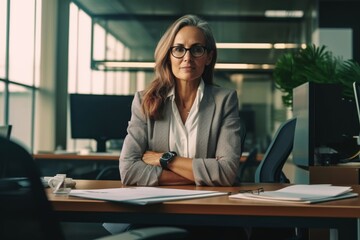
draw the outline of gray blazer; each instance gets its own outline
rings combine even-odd
[[[235,180],[237,170],[239,166],[241,153],[240,124],[237,94],[235,90],[230,90],[214,86],[205,85],[204,94],[199,107],[199,119],[198,134],[196,146],[196,155],[192,162],[193,166],[194,176],[196,185],[221,186],[229,186],[233,184]],[[158,185],[158,180],[163,168],[146,164],[142,160],[142,155],[147,150],[162,152],[170,151],[169,146],[169,133],[171,110],[172,112],[170,100],[166,100],[163,119],[154,121],[146,118],[142,110],[141,104],[143,93],[136,92],[132,105],[132,116],[128,126],[128,134],[125,139],[120,157],[120,173],[123,184],[130,185],[139,185],[154,186]]]

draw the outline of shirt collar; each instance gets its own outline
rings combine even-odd
[[[203,79],[201,79],[200,84],[199,84],[197,92],[198,92],[200,98],[199,99],[201,100],[203,96],[204,92],[205,85]],[[170,100],[174,101],[175,99],[175,87],[172,87],[172,88],[169,92],[167,96],[167,97],[171,99]]]

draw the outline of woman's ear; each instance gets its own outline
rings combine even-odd
[[[206,62],[206,66],[210,65],[210,64],[212,60],[213,55],[213,51],[209,51],[211,52],[208,52]]]

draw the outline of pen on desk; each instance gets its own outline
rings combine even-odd
[[[240,190],[239,193],[248,193],[255,194],[259,195],[260,193],[264,192],[264,188],[260,187],[256,189],[248,189]]]

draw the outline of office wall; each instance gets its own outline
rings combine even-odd
[[[353,58],[352,45],[353,47],[353,33],[352,29],[348,28],[320,28],[319,31],[319,44],[327,46],[329,50],[333,52],[334,56],[338,56],[344,59],[344,60]]]

